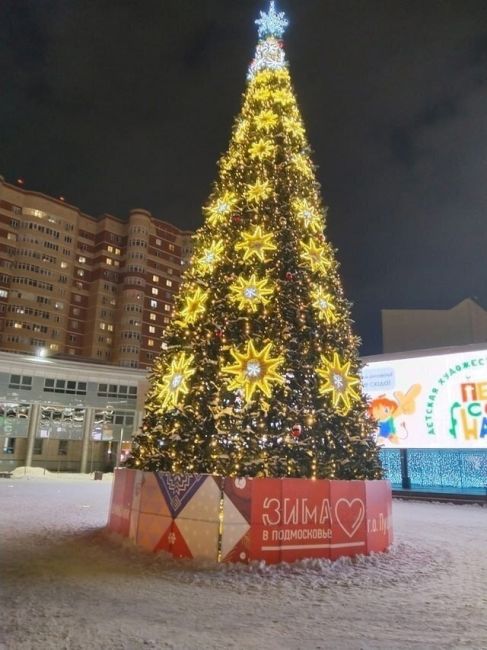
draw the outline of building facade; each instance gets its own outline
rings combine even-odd
[[[170,319],[174,294],[178,291],[185,260],[191,255],[191,233],[155,218],[147,210],[133,209],[126,221],[107,214],[95,219],[63,201],[8,184],[0,176],[0,350],[44,356],[70,356],[132,368],[144,368],[150,365],[160,349],[163,332]]]
[[[468,298],[450,309],[420,309],[416,310],[400,309],[396,310],[390,309],[382,309],[383,352],[388,353],[473,344],[484,344],[487,340],[487,312],[475,300]]]
[[[142,421],[147,383],[144,370],[66,360],[52,359],[0,352],[0,471],[7,472],[19,467],[42,467],[51,471],[91,472],[96,470],[107,471],[118,465],[124,456],[124,450]]]

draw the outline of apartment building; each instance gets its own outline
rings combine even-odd
[[[163,332],[170,320],[174,295],[178,290],[185,261],[191,254],[191,233],[152,216],[147,210],[133,209],[126,220],[107,214],[95,219],[63,201],[7,183],[0,176],[0,350],[46,357],[69,357],[114,364],[130,368],[144,368],[150,365],[160,349]]]

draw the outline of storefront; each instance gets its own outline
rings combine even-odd
[[[52,471],[75,471],[88,472],[111,469],[120,462],[124,446],[141,423],[146,387],[145,371],[65,360],[47,359],[0,352],[0,471],[10,471],[20,466],[40,466]]]

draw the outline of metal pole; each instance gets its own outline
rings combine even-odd
[[[83,432],[81,454],[80,473],[87,473],[87,467],[89,444],[92,433],[92,427],[94,415],[94,408],[88,406],[85,410],[85,416],[83,426]]]
[[[123,435],[124,431],[124,427],[122,425],[120,433],[120,439],[117,446],[116,469],[117,468],[119,468],[120,464],[122,448]]]
[[[31,405],[29,413],[28,436],[25,463],[25,467],[31,467],[34,447],[36,436],[40,419],[40,404],[36,403]]]
[[[411,489],[411,481],[408,472],[408,463],[407,448],[400,448],[400,455],[401,469],[402,489]]]

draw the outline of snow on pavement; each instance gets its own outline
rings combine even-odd
[[[0,650],[135,650],[153,648],[180,650],[417,650],[484,650],[487,646],[487,553],[487,509],[476,506],[393,501],[395,543],[390,553],[331,563],[313,560],[278,567],[202,564],[143,554],[127,544],[120,545],[104,535],[111,488],[110,481],[31,478],[23,479],[0,479],[0,590],[1,601]]]

